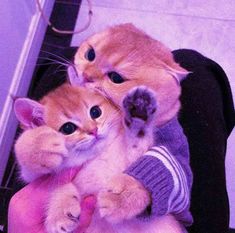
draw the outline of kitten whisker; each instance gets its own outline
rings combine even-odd
[[[119,123],[119,119],[120,115],[117,113],[118,114],[114,114],[118,116],[115,120],[112,120],[109,124],[108,122],[108,127],[111,128],[116,127],[114,126],[119,125],[120,121]],[[104,123],[105,125],[106,121],[105,119]]]
[[[40,51],[43,53],[45,53],[51,55],[55,58],[62,60],[64,62],[69,65],[72,63],[71,60],[69,60],[63,56],[62,55],[54,54],[48,51],[42,50]]]
[[[69,64],[56,60],[55,60],[51,58],[45,57],[39,57],[39,59],[44,59],[48,61],[54,62],[55,64],[59,64],[63,65],[67,67],[69,66]]]
[[[60,72],[67,73],[67,70],[65,69],[61,69],[57,71],[57,73]]]
[[[40,66],[53,65],[57,64],[59,63],[53,62],[46,62],[48,63],[44,62],[46,63],[37,63],[36,66]]]
[[[54,75],[61,72],[66,73],[67,73],[67,70],[62,68],[64,67],[61,65],[57,67],[53,73]]]

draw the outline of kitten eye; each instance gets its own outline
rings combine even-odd
[[[101,116],[102,112],[100,108],[98,107],[100,106],[95,105],[97,106],[93,106],[90,110],[90,115],[92,119],[95,119]]]
[[[73,123],[72,122],[68,122],[64,124],[60,127],[59,132],[60,132],[65,135],[69,135],[75,132],[78,127]]]
[[[95,51],[92,47],[90,48],[86,51],[86,52],[84,56],[87,60],[91,62],[94,61],[94,60],[96,56]]]
[[[107,74],[110,80],[114,83],[119,84],[124,82],[125,81],[121,75],[114,71],[110,72]]]

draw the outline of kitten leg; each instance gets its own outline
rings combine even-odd
[[[81,201],[79,193],[77,189],[73,183],[68,183],[56,189],[52,194],[49,203],[46,218],[45,224],[47,232],[48,233],[59,233],[72,232],[78,227],[79,223],[79,218],[81,209],[80,206],[80,201]]]
[[[125,118],[124,121],[125,125],[130,133],[134,136],[136,136],[139,138],[144,137],[148,130],[151,129],[149,133],[152,133],[151,124],[155,123],[154,122],[154,118],[156,113],[157,105],[155,95],[151,90],[146,87],[142,86],[131,89],[123,101],[123,106],[125,114]]]
[[[112,223],[118,223],[126,219],[130,219],[136,216],[142,212],[147,207],[150,202],[150,195],[140,183],[130,176],[126,174],[121,174],[112,178],[110,182],[107,186],[105,190],[101,191],[98,195],[97,199],[97,203],[99,210],[100,216],[105,218],[107,220]]]

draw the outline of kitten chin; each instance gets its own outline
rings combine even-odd
[[[93,159],[96,155],[96,151],[91,150],[87,149],[89,150],[84,150],[81,152],[77,152],[75,153],[71,152],[71,155],[70,153],[69,158],[66,158],[61,168],[67,168],[72,167],[81,166],[88,162],[88,161]]]
[[[63,166],[63,168],[79,166],[81,166],[94,159],[97,155],[101,154],[101,152],[105,150],[105,147],[107,143],[108,139],[104,137],[102,137],[95,142],[93,143],[88,143],[89,146],[78,146],[76,147],[72,150],[70,150],[69,155],[64,161]]]

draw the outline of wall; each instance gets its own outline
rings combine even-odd
[[[0,13],[1,17],[0,26],[0,72],[1,76],[0,97],[0,184],[2,179],[3,174],[8,158],[15,133],[17,122],[12,111],[12,96],[25,96],[27,92],[35,65],[37,57],[44,34],[47,25],[45,23],[41,18],[40,14],[37,9],[35,0],[15,0],[13,1],[0,1]],[[54,1],[50,0],[40,0],[43,8],[47,15],[50,15]]]

